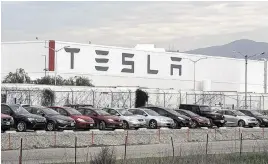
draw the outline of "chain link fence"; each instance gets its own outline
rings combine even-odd
[[[63,163],[73,162],[75,158],[78,162],[87,161],[101,150],[102,147],[107,147],[114,148],[117,159],[127,159],[153,157],[176,156],[182,156],[200,154],[216,154],[252,152],[267,152],[268,148],[268,128],[247,129],[249,128],[224,128],[222,129],[160,129],[148,130],[104,131],[67,132],[45,132],[39,133],[35,132],[15,133],[6,133],[2,134],[1,141],[2,157],[3,155],[2,163],[18,163],[20,159],[24,163],[45,163],[45,161],[52,163],[58,162]]]
[[[96,107],[122,107],[127,108],[135,106],[135,92],[138,87],[123,88],[121,87],[112,87],[110,88],[106,87],[100,88],[96,87],[92,88],[88,87],[72,87],[64,86],[66,87],[44,86],[26,86],[22,87],[18,85],[16,87],[5,85],[1,87],[2,103],[18,103],[34,105],[40,105],[42,100],[43,93],[43,89],[47,89],[49,88],[55,92],[55,105],[76,104],[90,104]],[[189,91],[183,91],[171,89],[164,90],[160,89],[150,89],[146,88],[142,90],[147,92],[149,97],[148,104],[156,105],[173,108],[179,107],[181,103],[195,104],[208,105],[214,107],[216,106],[226,108],[239,108],[245,106],[245,94],[237,92],[212,92],[195,91],[197,92]],[[247,104],[249,109],[268,110],[268,94],[254,93],[248,93]]]

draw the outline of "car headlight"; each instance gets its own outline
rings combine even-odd
[[[80,122],[86,122],[84,119],[78,118],[77,121]]]
[[[61,119],[57,120],[57,122],[62,123],[62,124],[66,122],[65,120],[59,120]]]
[[[111,119],[107,119],[108,121],[113,122],[115,120]]]
[[[185,119],[181,117],[177,117],[181,120],[185,120]]]
[[[264,118],[263,121],[268,122],[268,119]]]
[[[30,122],[35,120],[35,118],[28,118],[28,119]]]

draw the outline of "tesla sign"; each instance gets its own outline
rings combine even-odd
[[[109,75],[123,75],[146,76],[151,76],[159,77],[164,76],[179,77],[183,75],[182,62],[181,64],[182,59],[181,57],[168,55],[164,54],[151,53],[143,51],[130,50],[124,51],[124,49],[119,50],[117,49],[103,49],[96,47],[92,47],[85,49],[71,46],[71,48],[65,48],[65,54],[60,54],[60,59],[62,59],[61,66],[64,60],[64,66],[60,67],[62,71],[67,69],[72,72],[89,73],[97,73]]]

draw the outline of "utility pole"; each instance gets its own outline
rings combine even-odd
[[[260,53],[251,56],[245,55],[244,56],[241,52],[233,51],[234,52],[239,54],[244,57],[245,61],[245,106],[244,104],[246,110],[247,108],[247,74],[248,72],[247,71],[248,59],[252,58],[256,56],[265,54],[265,52],[263,52],[259,54]]]
[[[263,58],[259,60],[264,61],[264,87],[263,85],[264,89],[264,93],[267,93],[267,59]]]
[[[46,60],[46,55],[41,55],[45,57],[45,65],[44,69],[45,73],[45,78],[46,76],[47,67]]]
[[[194,87],[193,87],[195,92],[196,88],[196,83],[195,85],[196,81],[196,63],[201,60],[206,59],[208,58],[206,56],[205,58],[201,58],[196,60],[193,60],[189,58],[186,59],[191,60],[189,61],[193,62],[194,66],[194,78],[193,76],[194,80]]]
[[[55,86],[57,85],[57,81],[56,83],[57,77],[57,53],[63,49],[66,48],[71,47],[69,46],[65,46],[57,50],[54,49],[50,47],[46,47],[46,46],[44,47],[52,50],[55,52],[55,71],[54,69],[55,75],[54,79],[55,81]]]

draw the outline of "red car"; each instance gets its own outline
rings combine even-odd
[[[70,117],[74,119],[76,123],[76,129],[89,129],[94,127],[94,120],[90,117],[83,115],[78,111],[76,109],[68,107],[62,107],[55,106],[51,107],[49,107],[49,108],[53,109],[62,115]]]
[[[122,128],[123,124],[123,120],[121,120],[118,116],[114,116],[104,111],[104,110],[92,108],[93,107],[84,107],[76,109],[83,114],[92,117],[94,119],[96,127],[101,130],[103,130],[107,128],[112,128],[113,130],[117,128],[120,129]]]
[[[3,132],[10,129],[13,125],[14,123],[14,121],[12,117],[8,115],[4,114],[1,113],[1,131]]]

